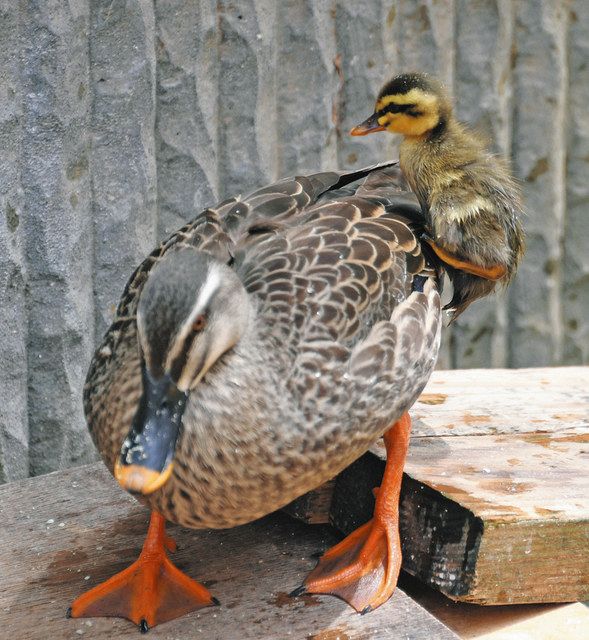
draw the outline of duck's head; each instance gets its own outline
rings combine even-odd
[[[186,248],[170,252],[153,269],[141,293],[137,311],[138,348],[141,354],[142,394],[130,431],[122,446],[120,455],[115,465],[115,476],[123,488],[135,493],[150,494],[162,486],[171,475],[176,444],[188,396],[219,358],[238,343],[246,328],[249,315],[249,300],[240,280],[232,269],[205,253]]]
[[[380,131],[387,131],[403,135],[407,137],[423,137],[445,126],[452,113],[452,107],[442,85],[436,79],[425,74],[410,73],[397,76],[383,86],[378,95],[374,113],[363,122],[352,129],[350,133],[356,136],[364,135]]]

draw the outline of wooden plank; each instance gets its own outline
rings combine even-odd
[[[412,437],[433,436],[491,435],[505,433],[543,432],[582,433],[587,431],[589,416],[587,394],[589,386],[589,367],[561,367],[555,368],[459,370],[434,372],[422,395],[410,412],[414,423]]]
[[[518,433],[541,434],[544,430],[564,438],[587,433],[588,417],[586,390],[589,386],[589,369],[582,367],[563,367],[510,370],[473,370],[435,371],[423,392],[411,410],[412,422],[412,442],[421,437],[513,434]],[[288,513],[308,523],[325,523],[330,521],[329,513],[331,501],[329,496],[336,484],[331,483],[298,499]],[[412,461],[413,447],[409,450],[408,465]]]
[[[320,487],[301,496],[282,509],[286,513],[308,524],[328,524],[330,521],[330,511],[336,480],[333,479]]]
[[[136,627],[123,619],[67,620],[64,612],[74,597],[131,563],[139,552],[147,526],[148,512],[120,489],[100,463],[6,485],[0,488],[0,624],[2,637],[24,640],[90,637],[94,640],[110,638],[139,638]],[[401,637],[413,640],[428,638],[447,640],[458,637],[398,589],[389,603],[362,617],[336,598],[308,596],[292,600],[287,593],[300,584],[315,562],[313,555],[333,544],[338,538],[327,527],[308,527],[279,513],[249,525],[224,531],[192,531],[173,526],[168,529],[180,546],[173,559],[180,568],[209,586],[222,603],[221,607],[202,610],[152,629],[148,636],[154,640],[203,637],[214,639],[272,639],[289,637],[322,640]]]
[[[404,553],[404,569],[453,598],[485,604],[528,602],[564,602],[589,598],[589,557],[586,552],[589,535],[588,447],[589,441],[589,368],[572,368],[436,372],[412,411],[414,427],[401,496],[401,529]],[[379,484],[384,466],[384,448],[379,444],[337,478],[329,513],[306,513],[307,519],[329,519],[342,531],[348,533],[371,517],[374,502],[371,489]]]
[[[550,604],[501,605],[490,607],[482,607],[475,604],[451,601],[439,592],[432,589],[407,574],[402,574],[400,583],[405,591],[431,613],[449,627],[464,640],[589,640],[589,607],[581,603]]]

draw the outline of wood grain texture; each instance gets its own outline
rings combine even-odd
[[[589,431],[589,368],[436,372],[412,411],[413,429],[401,495],[400,516],[404,569],[454,599],[482,604],[541,602],[566,602],[589,599],[589,558],[586,553],[589,536],[589,494],[587,486]],[[337,478],[329,509],[330,520],[345,534],[370,519],[374,503],[371,489],[380,483],[385,461],[384,446],[377,445]],[[327,512],[306,512],[305,518],[327,519]],[[307,499],[307,504],[325,505],[329,502],[324,494],[320,503]],[[472,376],[465,385],[465,375]]]
[[[2,637],[29,640],[52,638],[139,638],[137,627],[122,619],[66,619],[65,611],[74,597],[130,564],[137,557],[147,528],[148,512],[121,490],[100,463],[7,485],[0,488],[0,549],[0,625]],[[398,589],[389,602],[364,617],[333,597],[306,596],[294,599],[287,595],[316,563],[311,556],[338,540],[329,528],[305,526],[283,515],[274,515],[247,526],[223,531],[195,532],[170,526],[169,532],[180,545],[173,558],[178,567],[206,584],[220,600],[222,606],[201,610],[150,630],[149,637],[155,640],[202,637],[218,640],[294,638],[312,638],[316,640],[391,638],[452,640],[456,636]]]
[[[333,479],[316,489],[301,496],[281,509],[282,511],[307,524],[328,524],[330,521],[330,512],[336,481],[337,480]]]
[[[0,0],[2,78],[0,216],[0,317],[5,337],[0,348],[0,479],[21,477],[91,459],[94,454],[84,428],[79,391],[93,346],[101,339],[128,275],[155,244],[198,211],[225,196],[246,192],[281,176],[326,168],[353,168],[396,157],[397,142],[393,136],[347,137],[349,127],[368,115],[383,79],[403,71],[426,70],[437,73],[456,96],[458,113],[494,140],[494,147],[513,156],[516,174],[524,182],[530,247],[514,289],[505,297],[477,303],[443,334],[439,368],[576,364],[589,363],[589,267],[586,248],[587,160],[587,7],[583,0],[444,0],[351,0],[219,1],[77,0],[61,7],[40,3],[16,4]]]

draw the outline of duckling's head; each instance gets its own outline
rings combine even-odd
[[[357,136],[383,131],[401,134],[407,137],[424,137],[444,128],[452,114],[452,106],[441,83],[434,78],[426,74],[411,73],[397,76],[385,84],[378,95],[374,113],[362,123],[351,130],[351,134]]]
[[[138,346],[141,355],[142,395],[129,433],[123,444],[114,474],[125,489],[146,495],[161,487],[171,475],[176,443],[188,394],[219,359],[240,340],[247,326],[250,306],[247,294],[239,278],[231,268],[205,253],[189,248],[169,252],[153,269],[141,293],[137,311]]]

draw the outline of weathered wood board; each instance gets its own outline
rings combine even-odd
[[[404,553],[403,569],[455,599],[485,604],[576,601],[589,599],[589,368],[437,371],[412,411],[414,426],[401,495],[401,529]],[[374,502],[371,489],[379,484],[384,466],[384,448],[378,445],[338,477],[329,509],[312,514],[314,521],[330,521],[346,533],[370,518]],[[322,504],[330,503],[323,489]]]
[[[142,638],[134,625],[122,619],[66,619],[65,612],[74,597],[117,572],[137,558],[147,529],[149,512],[122,491],[100,463],[0,486],[0,638],[15,640],[78,639],[83,636],[94,640]],[[370,614],[362,617],[336,598],[308,596],[292,599],[286,594],[299,585],[316,563],[314,555],[335,543],[338,538],[329,527],[310,527],[279,513],[247,526],[221,531],[192,531],[171,525],[168,530],[180,545],[173,558],[178,567],[205,584],[219,599],[222,606],[204,609],[150,630],[149,640],[172,640],[203,637],[209,640],[282,639],[338,640],[394,638],[451,640],[458,637],[398,589],[390,601]]]
[[[428,587],[420,581],[402,571],[400,583],[404,591],[450,628],[463,640],[589,640],[589,605],[581,603],[545,603],[486,606],[451,600],[438,591]]]

